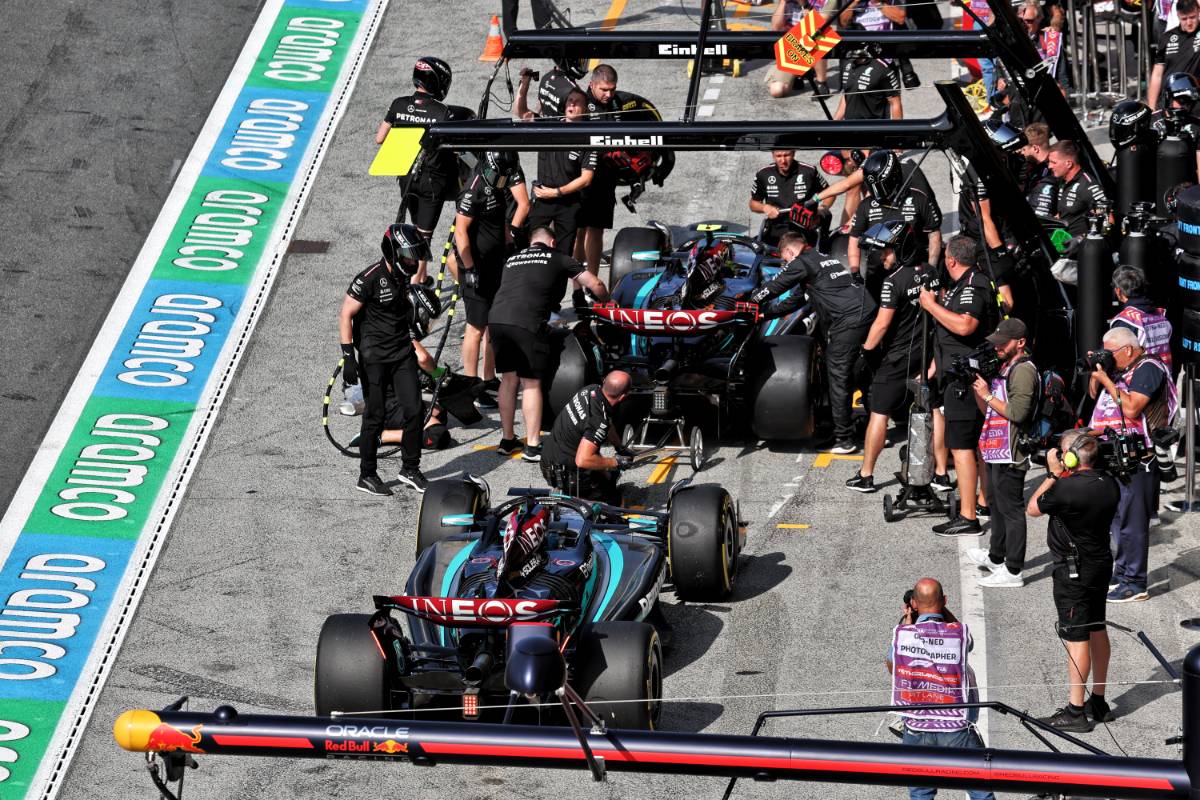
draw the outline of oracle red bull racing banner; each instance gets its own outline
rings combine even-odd
[[[51,798],[56,792],[158,552],[233,369],[284,252],[311,173],[319,165],[327,133],[335,123],[387,0],[267,0],[242,52],[86,360],[0,525],[0,799]],[[193,731],[177,742],[179,750],[194,746]]]

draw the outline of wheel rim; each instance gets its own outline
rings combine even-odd
[[[726,504],[723,516],[723,535],[722,548],[724,577],[726,589],[731,589],[734,581],[736,554],[734,524],[730,517],[728,504]]]
[[[702,469],[704,462],[704,444],[702,430],[698,427],[693,427],[690,438],[691,460],[691,465],[694,472],[698,472]]]
[[[657,645],[657,633],[651,640],[646,689],[648,719],[650,730],[656,729],[660,721],[662,710],[662,673],[661,662]]]

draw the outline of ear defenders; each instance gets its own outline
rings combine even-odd
[[[1080,465],[1081,461],[1078,448],[1090,441],[1096,441],[1094,436],[1088,435],[1083,435],[1075,438],[1071,446],[1062,455],[1062,465],[1068,469],[1075,469]]]

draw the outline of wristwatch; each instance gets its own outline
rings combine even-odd
[[[990,402],[994,399],[994,395],[990,393],[984,397],[985,403],[986,404],[990,404]]]

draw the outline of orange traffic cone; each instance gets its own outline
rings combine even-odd
[[[504,46],[500,31],[500,24],[498,15],[492,15],[484,50],[478,60],[482,62],[496,62],[501,58]]]

